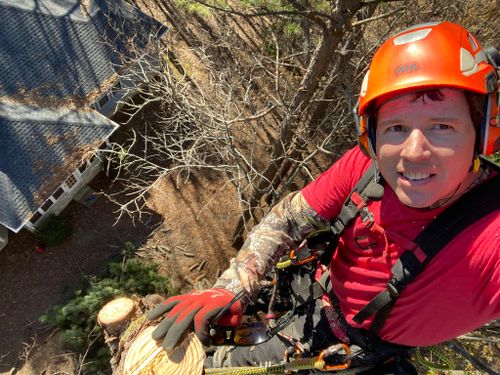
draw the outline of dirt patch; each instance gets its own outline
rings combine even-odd
[[[159,180],[151,187],[149,205],[152,210],[161,214],[164,218],[163,224],[152,235],[145,245],[140,255],[159,263],[161,273],[172,276],[174,286],[184,291],[197,287],[207,287],[213,284],[219,272],[227,268],[229,259],[235,256],[235,250],[231,244],[231,235],[235,228],[239,213],[239,208],[234,187],[222,176],[214,172],[202,174],[192,174],[187,182],[179,183],[173,178]],[[166,251],[158,251],[158,245],[163,246]]]
[[[227,268],[229,258],[236,254],[229,240],[240,212],[233,186],[218,173],[204,173],[203,175],[193,174],[186,180],[165,179],[157,181],[151,189],[148,201],[149,211],[142,217],[142,221],[125,217],[115,224],[117,217],[116,207],[102,195],[90,209],[73,201],[61,214],[73,224],[73,235],[60,246],[49,248],[41,255],[34,251],[34,235],[27,231],[9,237],[9,243],[0,255],[0,288],[4,302],[0,306],[0,374],[16,367],[19,374],[31,374],[46,370],[45,374],[71,373],[76,361],[55,344],[56,337],[38,323],[38,317],[54,305],[64,302],[79,285],[84,275],[100,275],[105,269],[106,263],[121,251],[125,242],[129,241],[135,244],[140,257],[160,264],[159,273],[171,276],[174,284],[181,292],[195,288],[185,279],[198,280],[197,287],[210,286],[215,280],[218,272]],[[115,188],[104,174],[100,174],[90,185],[97,192],[110,192]]]
[[[16,372],[16,375],[25,375],[44,374],[48,375],[63,374],[78,374],[78,362],[76,357],[71,353],[64,353],[58,343],[57,333],[53,332],[48,335],[40,342],[37,336],[31,337],[29,341],[24,345],[23,353],[21,354],[23,359],[28,359],[25,365],[20,370]]]
[[[54,305],[64,302],[80,284],[84,275],[97,275],[103,272],[107,262],[121,251],[125,242],[130,241],[138,247],[144,244],[151,232],[161,224],[161,216],[151,211],[141,222],[136,217],[134,222],[125,217],[116,223],[117,215],[115,206],[101,195],[90,209],[74,201],[61,214],[70,221],[73,227],[72,235],[61,245],[48,248],[41,254],[35,252],[34,235],[24,229],[18,234],[10,233],[8,245],[0,252],[0,289],[2,293],[2,303],[0,307],[0,372],[9,370],[22,362],[26,347],[30,345],[33,336],[40,333],[41,326],[38,322],[38,317]],[[103,174],[99,174],[90,185],[97,192],[110,192],[112,182]]]

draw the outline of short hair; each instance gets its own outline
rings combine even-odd
[[[465,95],[468,104],[469,110],[474,127],[477,131],[484,120],[485,107],[486,103],[486,95],[469,91],[463,91]],[[411,101],[415,101],[421,98],[427,98],[433,101],[440,101],[444,100],[444,96],[440,88],[434,88],[425,90],[414,92],[415,96]],[[380,106],[371,105],[367,110],[367,115],[373,119],[371,123],[376,129],[378,110]]]

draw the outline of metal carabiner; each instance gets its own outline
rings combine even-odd
[[[331,346],[321,352],[318,357],[318,361],[324,361],[324,367],[319,371],[335,371],[347,369],[350,367],[351,361],[349,357],[351,353],[350,349],[348,345],[344,343],[340,343]],[[324,358],[332,355],[338,354],[341,350],[345,350],[345,355],[347,358],[344,363],[332,365],[327,364]]]

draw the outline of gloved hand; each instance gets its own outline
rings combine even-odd
[[[170,349],[178,344],[184,332],[192,328],[195,333],[203,344],[208,345],[210,344],[209,328],[210,320],[230,302],[236,295],[224,289],[206,289],[172,297],[168,299],[151,310],[147,315],[148,319],[153,320],[166,313],[166,316],[152,333],[152,338],[158,341],[164,337],[162,345],[165,349]],[[240,324],[243,313],[241,302],[238,300],[229,308],[226,314],[218,320],[218,324],[225,326],[236,326]]]

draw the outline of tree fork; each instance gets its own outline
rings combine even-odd
[[[279,136],[273,144],[271,156],[271,162],[261,175],[249,200],[248,207],[241,216],[233,233],[233,244],[241,243],[246,222],[253,216],[254,211],[264,194],[269,190],[269,186],[279,169],[275,162],[286,157],[286,151],[291,144],[301,118],[308,107],[321,79],[326,73],[332,52],[338,45],[349,28],[353,15],[361,8],[362,2],[358,0],[338,0],[334,11],[326,25],[321,40],[314,53],[306,73],[302,79],[300,86],[290,105],[291,112],[283,122],[280,129]]]

